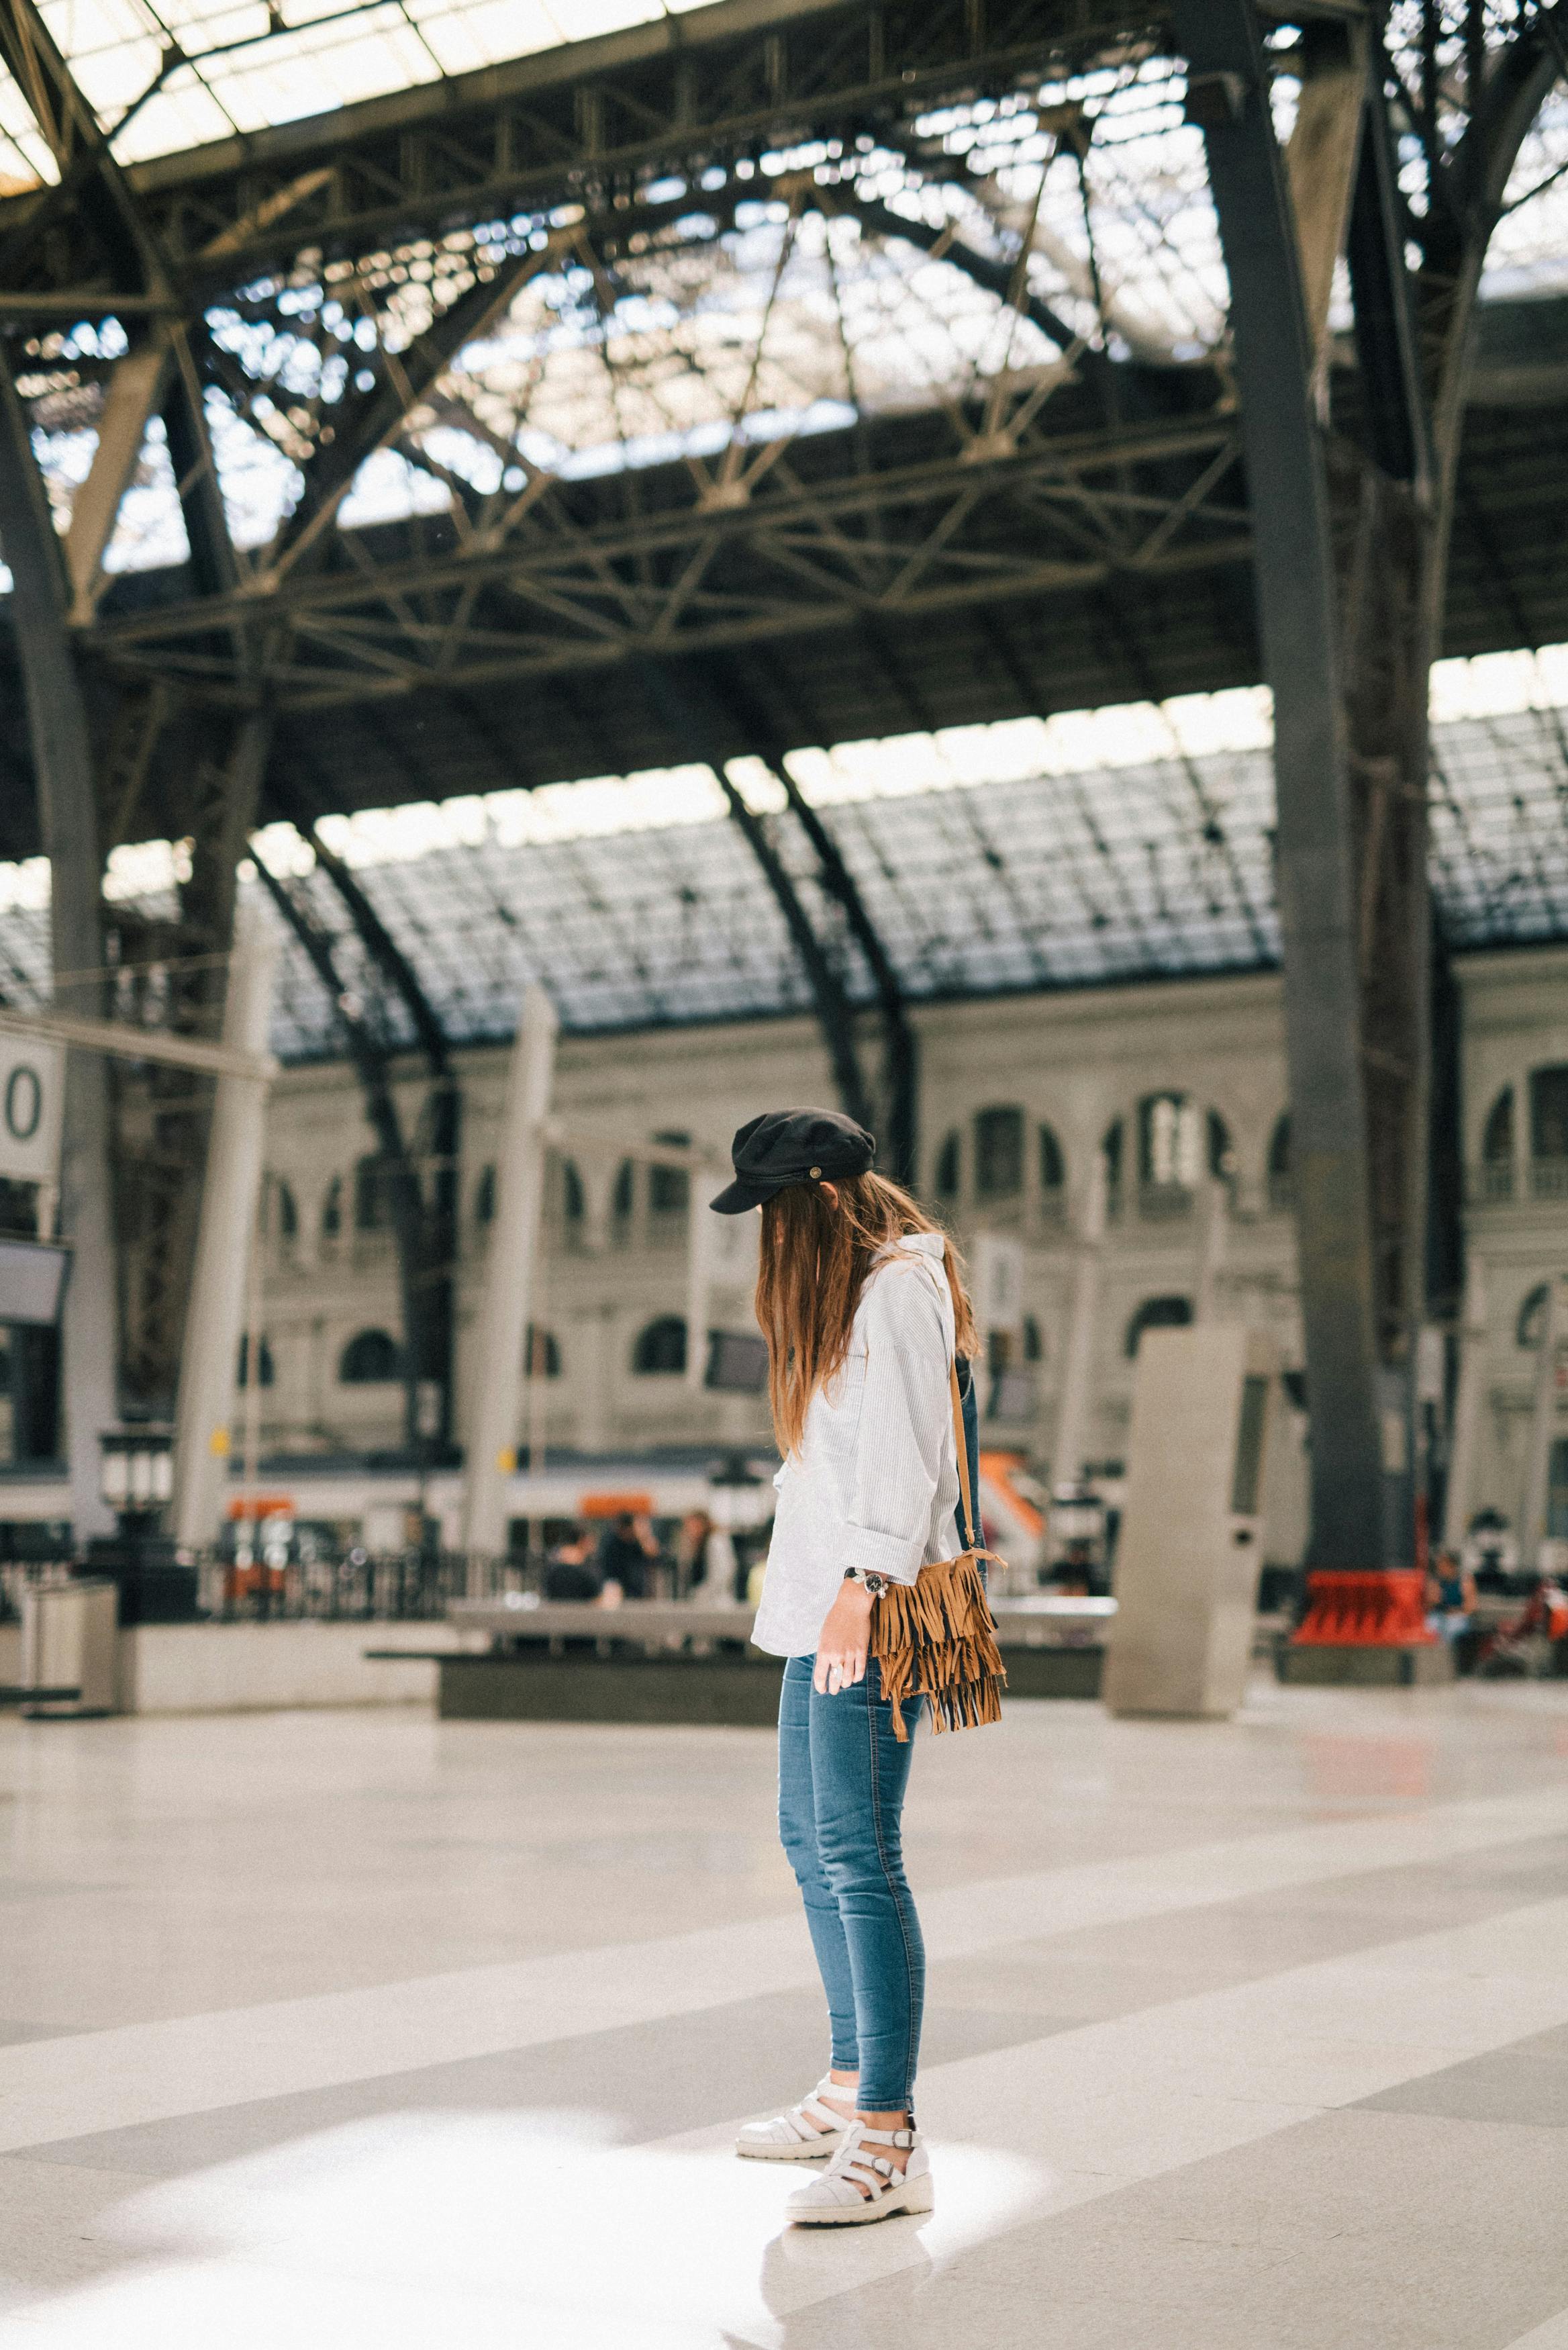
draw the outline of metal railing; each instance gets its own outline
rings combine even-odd
[[[441,1619],[450,1602],[459,1598],[499,1598],[507,1592],[539,1588],[539,1568],[506,1556],[474,1556],[460,1551],[425,1551],[414,1546],[374,1555],[355,1548],[337,1557],[244,1564],[213,1553],[198,1557],[198,1605],[204,1618],[214,1623],[282,1621],[433,1621]]]
[[[1467,1194],[1472,1206],[1534,1201],[1552,1201],[1568,1200],[1568,1156],[1551,1156],[1521,1160],[1508,1159],[1483,1162],[1468,1170]]]
[[[410,1622],[441,1620],[450,1602],[460,1598],[499,1599],[507,1594],[542,1590],[543,1562],[507,1556],[475,1556],[461,1552],[409,1549],[375,1555],[354,1549],[337,1557],[247,1564],[212,1551],[184,1562],[196,1566],[198,1618],[213,1624],[306,1621]],[[20,1617],[24,1590],[28,1585],[63,1580],[70,1575],[70,1561],[0,1565],[0,1622]]]

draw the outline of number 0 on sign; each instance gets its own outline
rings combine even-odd
[[[14,1180],[52,1184],[57,1180],[64,1082],[65,1053],[61,1046],[0,1031],[0,1176]]]

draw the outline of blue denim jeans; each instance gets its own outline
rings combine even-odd
[[[920,1699],[903,1708],[910,1742],[895,1739],[874,1658],[862,1682],[830,1696],[813,1689],[813,1656],[786,1660],[780,1709],[780,1828],[782,1843],[798,1880],[829,2011],[832,2065],[838,2069],[859,2068],[858,2105],[867,2112],[911,2110],[923,2006],[925,1960],[920,1929],[902,1866],[900,1823]]]

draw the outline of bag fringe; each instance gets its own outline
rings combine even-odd
[[[934,1733],[1000,1721],[1002,1691],[1006,1680],[977,1552],[966,1551],[954,1559],[922,1565],[914,1585],[891,1584],[877,1600],[872,1612],[870,1653],[877,1659],[882,1695],[889,1701],[894,1736],[904,1743],[909,1737],[901,1708],[916,1695],[929,1700]]]

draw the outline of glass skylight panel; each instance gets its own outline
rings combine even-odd
[[[202,75],[223,109],[242,132],[312,115],[327,105],[350,104],[383,92],[439,79],[441,66],[400,7],[389,5],[343,22],[326,21],[275,36],[259,47],[212,61]]]
[[[1568,93],[1561,81],[1552,90],[1522,143],[1505,192],[1504,211],[1492,234],[1481,283],[1484,298],[1529,296],[1568,290]]]
[[[911,999],[1267,967],[1280,951],[1272,877],[1272,769],[1255,691],[1033,722],[1023,720],[791,757],[800,781],[822,805],[873,922]],[[415,968],[454,1042],[506,1037],[524,978],[543,980],[576,1033],[809,1010],[811,997],[781,912],[710,771],[691,767],[326,819],[323,836],[346,858]],[[1568,937],[1568,649],[1439,663],[1433,678],[1433,890],[1449,943],[1458,948]],[[275,873],[304,890],[316,920],[337,939],[339,977],[398,1046],[414,1045],[406,1014],[367,962],[329,880],[290,826],[274,825],[253,844]],[[22,1002],[45,998],[47,988],[47,868],[39,859],[0,869],[0,984]],[[329,1001],[303,951],[286,936],[274,1044],[286,1059],[340,1054],[343,1040]],[[872,974],[820,883],[805,836],[789,820],[775,824],[775,844],[854,1002],[873,1000]],[[108,892],[153,917],[172,915],[184,848],[155,842],[115,852]],[[1099,744],[1099,763],[1074,768],[1062,754],[1069,743]],[[1183,755],[1147,756],[1161,720]],[[894,766],[917,777],[912,790],[877,788]]]
[[[58,166],[21,90],[5,69],[0,67],[0,196],[24,192],[42,182],[52,184],[58,179]]]
[[[1031,100],[954,109],[929,117],[925,127],[975,172],[993,176],[975,200],[1018,234],[1031,233],[1031,288],[1052,300],[1077,330],[1124,354],[1192,359],[1213,348],[1223,329],[1228,294],[1199,131],[1183,120],[1184,78],[1169,58],[1133,58],[1122,67],[1083,74],[1046,85]]]
[[[41,0],[43,16],[104,128],[110,132],[129,115],[113,144],[121,161],[130,162],[202,145],[240,130],[254,130],[514,57],[561,47],[686,11],[701,0],[411,0],[409,5],[344,6],[343,0],[279,0],[272,8],[254,0]],[[33,132],[19,92],[0,92],[0,174],[26,185],[56,176],[47,151]],[[153,92],[163,52],[173,42],[188,58]]]
[[[692,210],[604,268],[586,243],[540,273],[411,414],[402,450],[373,458],[340,517],[351,528],[450,506],[451,484],[416,463],[419,452],[486,496],[521,491],[531,467],[568,479],[663,463],[743,471],[788,437],[848,426],[857,415],[961,404],[994,385],[1007,411],[1064,364],[1061,341],[977,284],[958,259],[865,227],[845,206],[862,196],[1008,268],[1026,237],[1028,286],[1074,332],[1114,353],[1177,360],[1210,353],[1223,336],[1226,284],[1199,132],[1182,120],[1184,80],[1172,60],[1132,52],[1123,63],[919,120],[908,155],[863,140],[712,167],[691,191]],[[244,0],[48,0],[57,33],[88,74],[119,75],[119,109],[146,88],[171,31],[192,57],[131,116],[118,143],[128,158],[262,124],[447,70],[449,35],[493,17],[494,38],[548,46],[590,21],[578,0],[506,0],[497,12],[434,0],[342,6],[334,0],[279,0],[271,14]],[[265,542],[290,506],[327,413],[357,370],[414,337],[469,283],[545,231],[524,217],[334,265],[330,285],[291,284],[210,317],[214,335],[257,384],[245,418],[221,401],[220,474],[244,546]],[[1558,92],[1524,145],[1487,280],[1497,292],[1546,290],[1568,276],[1568,103]],[[142,521],[116,560],[146,562],[179,532],[173,517],[162,534]],[[776,186],[784,167],[815,179],[784,201]]]
[[[444,72],[456,74],[638,24],[664,12],[645,6],[639,0],[481,0],[478,5],[452,5],[452,0],[410,0],[409,13],[418,23]]]

